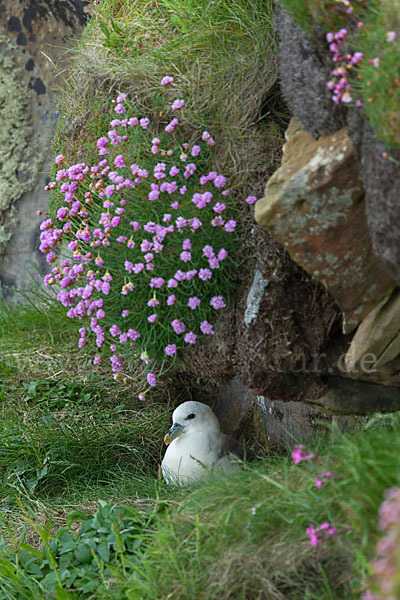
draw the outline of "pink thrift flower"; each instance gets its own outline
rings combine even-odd
[[[187,262],[191,260],[192,256],[190,252],[188,251],[182,251],[180,255],[180,260],[184,261],[182,262]]]
[[[172,306],[175,302],[176,300],[176,296],[172,294],[173,295],[168,296],[167,300],[167,304],[168,306]]]
[[[164,86],[169,84],[173,82],[174,81],[173,77],[169,76],[165,76],[161,81],[160,85]]]
[[[124,167],[125,166],[125,162],[124,162],[122,154],[121,154],[117,156],[116,157],[114,160],[114,166],[120,167]]]
[[[156,377],[154,373],[148,373],[147,376],[147,381],[150,386],[155,387],[156,385]]]
[[[172,177],[174,177],[179,174],[180,171],[178,167],[174,166],[170,168],[169,175]]]
[[[142,129],[146,129],[148,126],[150,122],[151,121],[147,118],[141,118],[139,122],[140,126]]]
[[[210,258],[208,262],[210,267],[210,269],[217,269],[220,267],[218,259],[215,257],[211,258]]]
[[[214,309],[218,309],[225,308],[226,306],[225,302],[222,296],[215,296],[210,300],[210,304]]]
[[[118,114],[122,114],[126,112],[126,108],[120,103],[118,103],[114,109],[114,111]]]
[[[175,344],[170,344],[165,347],[165,352],[167,355],[168,356],[172,356],[175,354],[176,354],[177,349]]]
[[[197,308],[200,305],[201,301],[199,297],[193,296],[195,297],[190,297],[187,303],[188,306],[193,310]]]
[[[197,336],[191,331],[187,333],[184,338],[185,343],[191,344],[195,344],[196,342]]]
[[[165,127],[165,131],[169,133],[173,133],[175,128],[179,123],[178,119],[177,118],[173,118],[170,123]]]
[[[140,337],[140,334],[136,331],[134,329],[130,328],[127,333],[128,337],[132,340],[134,341]]]
[[[60,164],[64,161],[65,158],[64,155],[60,154],[56,156],[55,160],[55,164],[59,165]]]
[[[254,196],[248,196],[245,200],[246,203],[250,205],[254,204],[257,200],[258,199]]]
[[[386,33],[386,40],[389,42],[391,42],[395,40],[397,35],[395,31],[390,31]]]
[[[200,330],[203,334],[208,335],[214,335],[214,333],[213,326],[206,320],[200,323]]]
[[[180,334],[184,332],[185,328],[185,324],[177,319],[174,319],[171,323],[172,328],[173,328],[175,333],[178,334]]]
[[[194,157],[198,156],[201,151],[201,147],[197,145],[194,145],[191,150],[191,156]]]
[[[225,176],[221,175],[217,175],[214,180],[214,183],[215,187],[220,188],[224,187],[226,183],[226,179]]]
[[[219,261],[225,260],[226,259],[228,255],[227,251],[223,248],[218,252],[218,253],[217,257]]]
[[[225,223],[224,228],[225,231],[230,233],[234,231],[236,227],[237,224],[235,220],[230,220]]]
[[[154,307],[159,305],[161,303],[155,298],[153,298],[147,302],[147,305],[151,307]]]
[[[213,248],[209,245],[207,245],[202,248],[202,249],[204,256],[208,258],[213,258],[215,255]]]
[[[226,205],[223,203],[218,202],[214,205],[213,210],[213,211],[219,214],[223,212],[226,208]]]
[[[211,278],[212,276],[212,272],[207,268],[201,268],[199,271],[198,276],[200,280],[206,281],[206,280]]]
[[[120,331],[119,327],[115,324],[111,326],[109,330],[112,336],[115,337],[121,334],[121,329]]]
[[[171,106],[171,109],[174,111],[183,107],[185,103],[183,99],[176,99]]]
[[[165,281],[162,277],[154,277],[156,278],[152,278],[150,282],[150,287],[155,288],[160,288],[164,285]]]
[[[156,322],[157,318],[157,314],[155,313],[153,313],[153,314],[149,316],[147,320],[148,320],[148,322],[152,323]]]
[[[316,457],[316,455],[312,453],[308,453],[308,451],[304,446],[300,445],[294,448],[291,454],[294,464],[297,464],[303,460],[314,460]]]

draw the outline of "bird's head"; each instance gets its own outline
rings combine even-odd
[[[188,401],[178,406],[173,413],[173,425],[163,439],[166,446],[174,440],[183,435],[189,433],[193,433],[197,431],[219,431],[219,423],[216,416],[210,407],[202,403],[194,401]]]

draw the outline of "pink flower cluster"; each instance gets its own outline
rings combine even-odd
[[[317,454],[311,453],[313,452],[308,451],[306,447],[302,445],[297,445],[293,450],[291,454],[294,464],[298,464],[302,461],[312,460],[316,460],[317,458]]]
[[[390,600],[398,598],[400,594],[400,573],[399,569],[400,551],[400,487],[395,487],[386,491],[384,501],[381,505],[379,511],[379,529],[385,534],[378,542],[376,548],[376,558],[371,562],[371,566],[373,574],[372,581],[374,591],[368,590],[362,595],[362,600]]]
[[[327,482],[325,481],[329,479],[332,477],[332,473],[329,471],[327,471],[323,473],[321,477],[317,477],[315,481],[315,487],[321,487]]]
[[[315,546],[319,545],[324,538],[335,535],[337,531],[336,527],[328,522],[323,522],[319,527],[315,528],[315,525],[310,525],[306,530],[307,535],[308,533],[310,544],[311,546]]]
[[[343,50],[344,43],[348,33],[347,29],[342,28],[336,33],[329,32],[326,36],[330,51],[334,54],[332,59],[336,64],[341,63],[332,70],[332,79],[327,84],[328,89],[332,91],[332,100],[337,104],[341,103],[348,104],[353,102],[351,91],[351,84],[349,80],[350,72],[363,58],[363,52],[345,53],[341,54],[341,46]],[[358,100],[355,102],[356,106],[361,106],[361,102]]]
[[[226,307],[226,299],[216,291],[224,262],[228,263],[230,240],[236,228],[236,221],[225,217],[229,210],[225,176],[214,171],[197,176],[198,165],[191,161],[182,168],[178,158],[182,148],[189,150],[189,144],[175,144],[179,149],[161,150],[162,146],[170,137],[163,133],[157,138],[150,134],[147,156],[160,154],[166,162],[159,162],[149,169],[131,160],[132,144],[127,144],[131,130],[151,128],[149,119],[130,116],[125,94],[119,94],[114,103],[118,118],[113,118],[108,132],[96,141],[99,158],[97,164],[78,163],[66,168],[61,165],[66,159],[60,154],[55,159],[59,167],[54,180],[46,188],[56,189],[63,202],[54,219],[47,219],[42,223],[40,248],[53,268],[44,280],[46,285],[59,285],[57,299],[66,309],[69,318],[78,319],[80,325],[78,347],[87,349],[94,345],[97,351],[92,364],[100,364],[101,354],[108,355],[114,377],[119,377],[126,365],[126,355],[140,355],[147,366],[153,361],[146,352],[159,339],[164,357],[175,357],[180,348],[197,343],[198,335],[214,335],[213,325],[205,318]],[[175,117],[166,128],[166,133],[172,133],[180,124]],[[157,382],[155,373],[149,371],[146,383],[153,388]],[[210,134],[204,130],[201,140],[211,146],[215,143]],[[184,100],[178,99],[172,105],[172,110],[183,108]],[[201,151],[200,145],[192,145],[191,154],[195,158]],[[169,85],[174,78],[164,77],[160,85]],[[143,298],[143,307],[138,307],[138,297]],[[201,243],[201,239],[211,240],[212,245]],[[187,156],[180,155],[180,160],[185,163]],[[255,197],[248,197],[247,202],[252,203]],[[175,194],[180,200],[169,200]],[[201,209],[201,220],[196,214]],[[115,316],[114,305],[119,307]]]

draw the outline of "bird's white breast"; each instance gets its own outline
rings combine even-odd
[[[177,484],[186,483],[204,478],[212,467],[218,462],[221,455],[221,438],[206,432],[194,432],[190,435],[183,435],[172,441],[168,447],[161,465],[164,478],[169,483],[173,483]]]

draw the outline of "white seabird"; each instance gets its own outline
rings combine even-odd
[[[210,407],[202,403],[194,401],[188,401],[178,406],[173,413],[173,424],[163,440],[168,447],[161,465],[163,477],[168,484],[182,485],[199,480],[207,476],[210,470],[218,469],[227,472],[238,470],[238,465],[233,454],[240,455],[240,445],[231,438],[221,432],[218,419]]]

